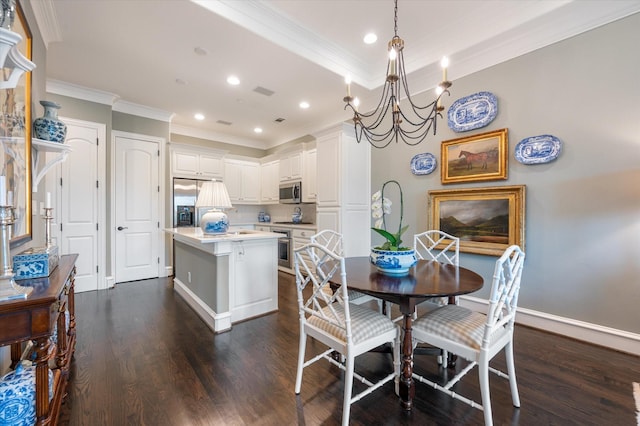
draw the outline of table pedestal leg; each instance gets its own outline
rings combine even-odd
[[[415,384],[412,377],[412,360],[413,356],[412,333],[412,313],[410,314],[404,314],[403,321],[403,333],[402,356],[401,374],[399,386],[399,395],[401,399],[402,406],[407,410],[411,410],[412,406],[412,401],[415,394]]]

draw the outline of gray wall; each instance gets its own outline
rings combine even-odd
[[[402,182],[405,199],[405,224],[410,225],[407,235],[428,229],[428,190],[526,184],[526,259],[519,306],[546,313],[639,333],[638,308],[640,304],[640,97],[640,57],[637,44],[640,39],[640,13],[622,20],[454,81],[450,97],[444,101],[447,108],[457,99],[481,91],[490,91],[498,97],[499,110],[497,118],[485,128],[463,133],[455,133],[448,128],[445,121],[439,123],[439,132],[416,147],[394,145],[382,150],[374,149],[372,155],[372,191],[378,189],[388,178]],[[410,173],[410,159],[418,153],[431,152],[440,160],[440,142],[500,128],[509,129],[508,180],[442,186],[440,179],[440,164],[432,175],[416,176]],[[522,165],[513,158],[514,146],[525,137],[551,133],[563,141],[563,151],[558,159],[545,165]],[[496,257],[462,253],[460,264],[478,270],[489,283]],[[486,285],[479,295],[486,298],[489,290]],[[451,73],[455,74],[455,61],[451,66]]]

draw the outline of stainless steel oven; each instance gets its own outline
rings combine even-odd
[[[278,265],[291,269],[293,268],[292,247],[291,230],[287,229],[271,228],[271,232],[278,233],[282,234],[282,237],[278,239]]]

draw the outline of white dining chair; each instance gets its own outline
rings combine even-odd
[[[496,262],[490,294],[488,314],[479,313],[455,304],[445,305],[418,318],[413,325],[413,338],[419,342],[423,342],[443,349],[471,362],[443,386],[421,376],[414,370],[413,377],[417,380],[427,384],[455,398],[483,411],[486,426],[492,425],[492,415],[489,382],[489,371],[509,380],[513,405],[519,407],[520,403],[516,380],[513,351],[513,337],[518,298],[525,254],[517,245],[511,245]],[[480,404],[451,390],[452,386],[462,379],[461,378],[478,365],[479,379],[482,403]],[[489,366],[490,360],[504,348],[507,364],[507,374]]]
[[[303,375],[303,370],[319,360],[324,359],[345,371],[342,424],[348,426],[351,405],[395,378],[399,373],[399,352],[398,327],[386,316],[366,307],[349,303],[349,299],[344,258],[334,253],[327,248],[314,242],[294,250],[296,281],[300,328],[299,354],[295,387],[295,393],[300,395]],[[394,370],[378,381],[372,382],[354,371],[356,357],[386,343],[392,343],[394,350]],[[305,361],[307,336],[327,346],[329,349]],[[340,274],[342,283],[334,293],[325,291],[330,285],[330,280],[336,274]],[[353,381],[354,377],[368,386],[364,391],[352,396]],[[330,355],[334,352],[340,353],[344,360],[343,364]]]
[[[460,239],[454,236],[440,230],[429,230],[424,232],[414,235],[414,248],[418,259],[434,260],[443,263],[459,266],[459,247]]]
[[[436,261],[441,263],[459,266],[459,251],[460,239],[452,235],[440,230],[429,230],[414,235],[414,248],[417,259],[422,259]],[[432,298],[425,302],[435,304],[441,306],[449,303],[448,297]],[[438,357],[438,363],[447,368],[448,363],[448,354],[443,349],[441,353]],[[454,297],[455,304],[458,304],[458,298]],[[416,318],[417,316],[417,306],[416,308]]]
[[[325,247],[335,254],[340,256],[344,256],[344,251],[343,238],[342,234],[332,230],[327,229],[321,231],[310,237],[311,242]],[[355,290],[348,290],[350,303],[361,305],[375,300],[378,304],[379,309],[381,309],[382,301],[374,297]]]

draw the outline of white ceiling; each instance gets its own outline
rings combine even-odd
[[[363,100],[364,107],[375,106],[386,68],[386,44],[393,35],[393,0],[30,0],[47,48],[47,91],[115,105],[113,110],[136,113],[170,121],[172,132],[259,148],[268,148],[311,134],[351,117],[343,108],[344,75],[353,76],[352,92]],[[412,94],[435,88],[441,78],[440,57],[450,56],[449,80],[454,80],[463,76],[640,11],[639,0],[400,0],[398,7],[398,35],[405,40],[404,54]],[[378,43],[366,46],[361,40],[368,31],[377,32]],[[225,82],[229,73],[239,76],[241,84],[233,88]],[[270,97],[253,91],[258,86],[275,92]],[[297,105],[305,99],[312,107],[302,111]],[[207,117],[202,123],[193,118],[198,111]],[[252,131],[257,125],[265,130],[260,136]],[[195,48],[205,49],[206,55],[196,54]],[[218,124],[219,119],[233,124]],[[284,117],[282,124],[273,121]]]

